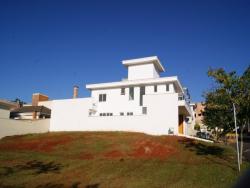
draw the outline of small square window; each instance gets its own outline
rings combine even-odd
[[[120,112],[120,116],[124,116],[124,112]]]
[[[166,84],[166,91],[169,91],[169,84]]]
[[[157,85],[154,85],[154,92],[157,92]]]
[[[125,88],[121,88],[121,95],[125,95]]]
[[[106,100],[106,94],[99,94],[99,102],[105,102]]]

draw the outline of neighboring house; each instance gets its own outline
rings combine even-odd
[[[48,96],[38,93],[36,93],[32,95],[32,104],[24,104],[22,107],[11,110],[10,114],[10,118],[12,119],[25,120],[29,119],[30,120],[50,118],[51,114],[51,110],[47,107],[43,106],[38,106],[38,103],[42,101],[48,101]]]
[[[0,99],[0,118],[7,119],[11,118],[10,117],[10,111],[13,109],[18,108],[19,105],[17,104],[18,103],[12,102],[5,100]]]
[[[201,102],[197,102],[199,103],[195,103],[194,114],[195,120],[195,124],[201,125],[200,126],[201,132],[205,132],[207,131],[207,127],[203,124],[203,120],[204,118],[203,114],[205,107],[205,105]]]
[[[168,77],[160,77],[160,73],[165,71],[157,56],[152,57],[142,58],[122,61],[122,64],[128,68],[128,78],[121,81],[115,82],[95,84],[89,84],[85,86],[91,93],[91,97],[87,98],[77,98],[78,87],[74,87],[74,95],[73,99],[69,99],[57,100],[38,102],[38,105],[43,105],[51,109],[50,131],[131,131],[142,132],[150,134],[176,134],[188,134],[188,124],[186,120],[193,113],[189,103],[189,99],[186,98],[186,93],[176,76]]]
[[[10,114],[10,118],[12,119],[25,120],[29,119],[30,120],[39,119],[43,119],[50,118],[51,114],[51,110],[48,108],[44,106],[25,106],[18,108],[11,111]],[[35,113],[35,117],[34,115]]]

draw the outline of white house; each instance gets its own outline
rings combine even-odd
[[[122,64],[128,68],[128,78],[121,81],[116,82],[93,84],[86,85],[86,88],[91,91],[91,97],[87,98],[77,98],[77,88],[74,88],[74,98],[70,99],[46,101],[39,102],[38,105],[43,105],[51,109],[50,131],[134,131],[157,135],[176,134],[187,134],[188,125],[185,121],[186,116],[192,116],[192,112],[189,103],[185,99],[184,90],[177,77],[178,76],[168,77],[160,77],[160,73],[165,71],[157,56],[122,61]]]

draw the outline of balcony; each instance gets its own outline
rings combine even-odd
[[[188,116],[192,116],[192,111],[189,104],[185,98],[185,96],[181,94],[179,94],[178,98],[178,102],[179,114],[182,114]]]

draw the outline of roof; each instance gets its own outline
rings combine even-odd
[[[174,83],[176,87],[178,90],[179,91],[183,93],[183,89],[176,75],[172,77],[165,77],[149,79],[133,80],[126,80],[118,82],[101,83],[97,84],[88,84],[87,83],[86,88],[90,90],[101,89],[105,89],[116,88],[132,86],[148,85],[159,84],[170,83]]]
[[[0,109],[10,110],[18,107],[18,104],[14,102],[9,101],[1,99],[0,100]]]
[[[51,110],[48,108],[44,106],[25,106],[18,108],[11,111],[11,113],[19,113],[34,112],[39,112],[43,114],[51,114]]]
[[[123,59],[122,64],[126,66],[126,67],[136,65],[148,64],[153,63],[158,71],[160,72],[164,72],[165,70],[161,63],[160,62],[157,56],[150,56],[152,57],[138,58],[139,59],[124,60]]]

